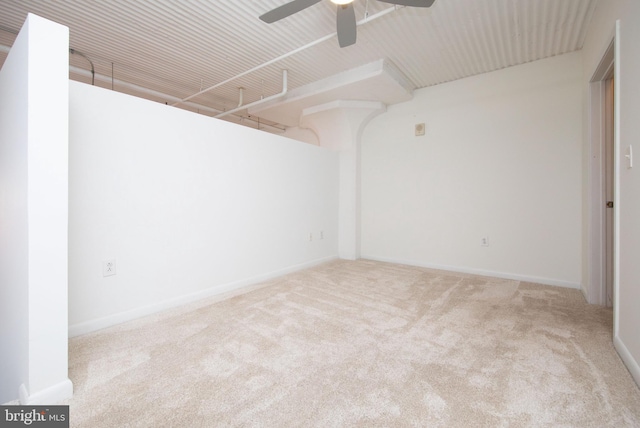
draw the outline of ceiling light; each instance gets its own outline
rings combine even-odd
[[[335,4],[340,5],[344,5],[352,3],[355,0],[329,0]]]

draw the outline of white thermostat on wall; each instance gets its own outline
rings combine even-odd
[[[425,134],[425,123],[420,123],[415,125],[415,136],[424,136]]]

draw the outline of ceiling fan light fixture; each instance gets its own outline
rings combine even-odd
[[[340,48],[352,45],[356,42],[357,34],[356,28],[357,24],[353,4],[354,0],[329,0],[333,3],[337,5],[336,26],[337,30],[336,32]],[[290,0],[290,1],[264,14],[259,17],[263,22],[272,23],[292,15],[316,4],[324,0]],[[435,0],[378,0],[385,3],[403,6],[424,7],[429,7],[433,4]],[[396,10],[389,7],[387,10]]]

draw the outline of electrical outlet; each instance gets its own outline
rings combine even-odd
[[[103,261],[102,265],[103,275],[104,277],[109,276],[115,275],[116,273],[116,263],[115,259],[109,259],[111,260],[107,260]]]
[[[489,245],[489,238],[487,237],[483,237],[482,236],[480,245],[486,247],[490,246]]]
[[[419,123],[415,125],[415,136],[424,136],[425,134],[425,123]]]

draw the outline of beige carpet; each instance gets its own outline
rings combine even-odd
[[[337,261],[267,282],[241,295],[203,302],[73,339],[70,343],[70,376],[75,386],[75,396],[70,402],[72,427],[188,427],[255,426],[273,427],[410,426],[446,427],[467,426],[542,426],[605,427],[640,426],[640,392],[612,347],[612,311],[587,305],[579,291],[370,261]]]

